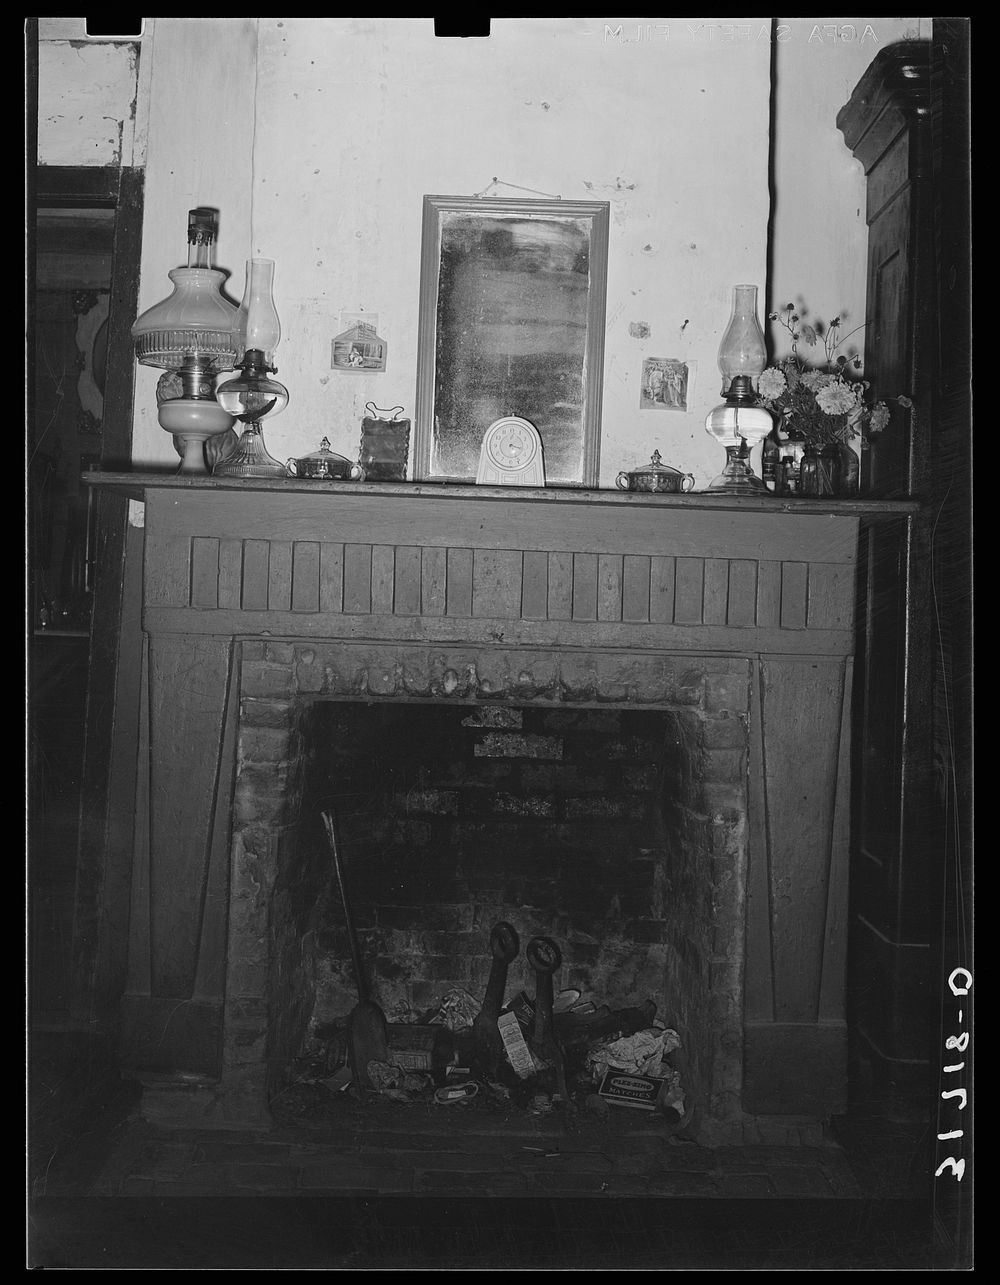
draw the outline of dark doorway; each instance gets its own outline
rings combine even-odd
[[[128,334],[137,298],[143,174],[133,169],[38,166],[32,175],[29,192],[25,484],[28,697],[27,758],[30,1015],[33,1031],[61,1031],[80,1025],[72,993],[77,890],[94,882],[81,876],[82,831],[98,844],[105,804],[110,721],[114,713],[114,671],[121,610],[127,505],[101,499],[84,477],[92,469],[127,466],[131,439],[132,367]]]

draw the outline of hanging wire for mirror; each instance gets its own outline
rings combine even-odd
[[[495,177],[494,177],[489,185],[480,191],[473,194],[475,198],[483,198],[490,190],[499,186],[510,188],[517,191],[526,192],[550,199],[558,200],[562,199],[561,194],[552,194],[538,191],[534,189],[513,184]]]

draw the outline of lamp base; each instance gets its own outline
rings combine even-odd
[[[733,495],[744,495],[767,496],[771,494],[765,483],[753,473],[747,458],[750,453],[742,446],[727,446],[727,462],[724,471],[710,483],[706,493]]]
[[[251,422],[246,425],[236,449],[231,456],[217,464],[214,470],[214,475],[242,478],[284,478],[289,475],[286,466],[275,459],[268,452],[264,444],[260,422]]]
[[[205,461],[204,445],[207,440],[230,429],[234,422],[234,417],[223,410],[214,399],[178,398],[160,403],[158,411],[158,423],[181,442],[183,453],[178,473],[187,474],[207,474],[209,470]]]

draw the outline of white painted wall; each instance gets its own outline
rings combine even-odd
[[[138,45],[131,43],[89,43],[73,36],[82,36],[83,20],[76,20],[82,31],[75,33],[65,20],[39,19],[37,155],[39,164],[66,166],[108,166],[142,164],[141,157],[137,157],[136,115],[138,80]]]
[[[775,199],[771,282],[764,298],[769,44],[756,20],[495,19],[489,40],[436,40],[430,19],[148,19],[140,44],[84,44],[60,19],[40,19],[38,145],[41,164],[147,164],[141,308],[167,294],[167,271],[185,260],[186,210],[197,203],[221,209],[219,263],[232,273],[230,294],[240,298],[246,257],[253,251],[276,259],[276,299],[284,330],[278,361],[292,404],[268,429],[268,442],[278,457],[310,451],[325,432],[336,450],[354,457],[364,402],[414,407],[421,198],[427,192],[466,194],[483,190],[494,177],[542,192],[612,202],[601,485],[611,485],[616,471],[646,462],[653,448],[704,484],[719,470],[719,450],[703,431],[704,414],[718,401],[717,346],[727,320],[731,285],[743,280],[761,284],[761,313],[803,296],[815,314],[861,322],[865,295],[864,175],[836,127],[836,115],[878,50],[901,39],[931,37],[930,18],[778,18],[783,31],[775,46]],[[338,375],[328,362],[341,311],[375,311],[389,347],[388,372],[371,376]],[[638,378],[644,355],[696,362],[690,414],[638,410]],[[137,369],[134,458],[137,465],[173,465],[176,457],[154,414],[155,370]],[[783,333],[769,328],[773,356],[788,352]],[[632,321],[648,323],[648,340],[629,336]]]
[[[156,19],[154,29],[143,36],[142,57],[149,80],[143,229],[139,313],[166,297],[172,288],[167,272],[186,263],[188,210],[203,205],[220,210],[215,263],[231,275],[226,288],[236,304],[243,293],[244,264],[249,248],[257,37],[255,18]],[[178,459],[170,437],[158,424],[155,391],[160,369],[136,365],[132,460],[138,468],[177,467]]]
[[[842,18],[778,18],[782,30],[775,44],[775,194],[769,311],[804,298],[813,315],[827,321],[839,314],[844,320],[842,334],[863,323],[866,293],[867,233],[865,218],[865,179],[862,166],[851,154],[835,120],[877,52],[904,39],[931,39],[931,19],[918,17]],[[788,356],[791,341],[784,330],[772,322],[768,332],[771,356]],[[863,353],[863,330],[850,341]]]
[[[213,204],[221,208],[220,261],[233,272],[232,295],[241,296],[245,259],[253,252],[276,260],[275,298],[283,329],[277,375],[290,391],[290,407],[264,429],[270,451],[280,459],[313,451],[325,433],[337,452],[356,458],[363,407],[414,405],[422,196],[481,192],[496,178],[543,193],[612,203],[601,483],[610,487],[618,470],[647,462],[654,448],[705,486],[725,462],[717,445],[704,431],[704,417],[720,398],[716,351],[728,320],[733,283],[764,281],[766,259],[769,48],[758,21],[724,31],[735,20],[495,19],[488,40],[436,39],[431,18],[157,19],[153,41],[141,307],[167,293],[166,271],[182,260],[188,205]],[[331,340],[340,330],[340,312],[374,311],[389,349],[387,373],[358,376],[330,370]],[[691,360],[698,365],[689,413],[638,410],[642,358],[647,355]],[[154,416],[155,372],[138,371],[134,455],[137,465],[174,463],[176,456]],[[648,340],[629,336],[632,321],[648,323]],[[504,187],[496,195],[525,195]]]

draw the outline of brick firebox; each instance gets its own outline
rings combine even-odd
[[[232,1087],[263,1075],[262,1097],[274,1088],[308,1033],[311,1019],[344,1015],[356,1000],[347,941],[332,926],[343,922],[317,822],[319,806],[334,806],[345,816],[343,841],[370,973],[382,1007],[426,1006],[454,985],[481,995],[489,969],[488,931],[498,917],[512,921],[525,941],[537,932],[556,936],[565,954],[560,981],[619,1007],[653,999],[661,1016],[683,1032],[690,1074],[711,1115],[723,1120],[739,1112],[742,1077],[743,926],[746,846],[747,662],[689,656],[677,661],[612,652],[560,658],[538,651],[377,648],[364,644],[243,643],[227,968],[240,1008],[229,1012],[222,1060]],[[509,984],[533,986],[519,959]],[[382,693],[368,704],[349,699],[372,685]],[[248,1012],[247,997],[265,1002]]]
[[[844,977],[848,841],[849,713],[858,522],[888,512],[889,505],[440,486],[250,482],[111,474],[100,481],[146,500],[143,628],[147,637],[149,792],[140,791],[126,995],[122,1012],[122,1062],[147,1085],[143,1100],[158,1119],[255,1126],[267,1118],[268,1094],[300,1047],[319,1003],[336,1003],[338,943],[315,917],[330,867],[312,820],[318,723],[341,733],[366,706],[474,721],[501,709],[522,722],[494,733],[572,741],[571,719],[604,717],[608,736],[659,743],[660,808],[641,804],[649,841],[610,855],[605,885],[595,879],[601,862],[572,832],[572,812],[629,792],[571,790],[567,776],[548,791],[529,786],[531,755],[519,756],[517,796],[492,781],[493,822],[540,794],[553,811],[546,849],[569,843],[547,890],[526,877],[519,849],[502,884],[483,884],[462,900],[487,918],[500,905],[523,924],[566,930],[568,969],[587,967],[604,986],[635,947],[660,970],[658,992],[644,964],[641,982],[665,1019],[683,1028],[706,1115],[724,1125],[748,1114],[825,1115],[843,1108],[846,1092]],[[387,989],[447,977],[392,977],[382,946],[407,953],[409,927],[385,900],[372,908],[368,945]],[[623,903],[619,864],[645,869],[649,883]],[[571,899],[575,855],[602,913]],[[478,984],[480,963],[472,937],[455,981]],[[455,888],[468,891],[468,871],[455,864]],[[470,822],[465,802],[453,799],[456,821]],[[463,904],[440,885],[439,906]]]

